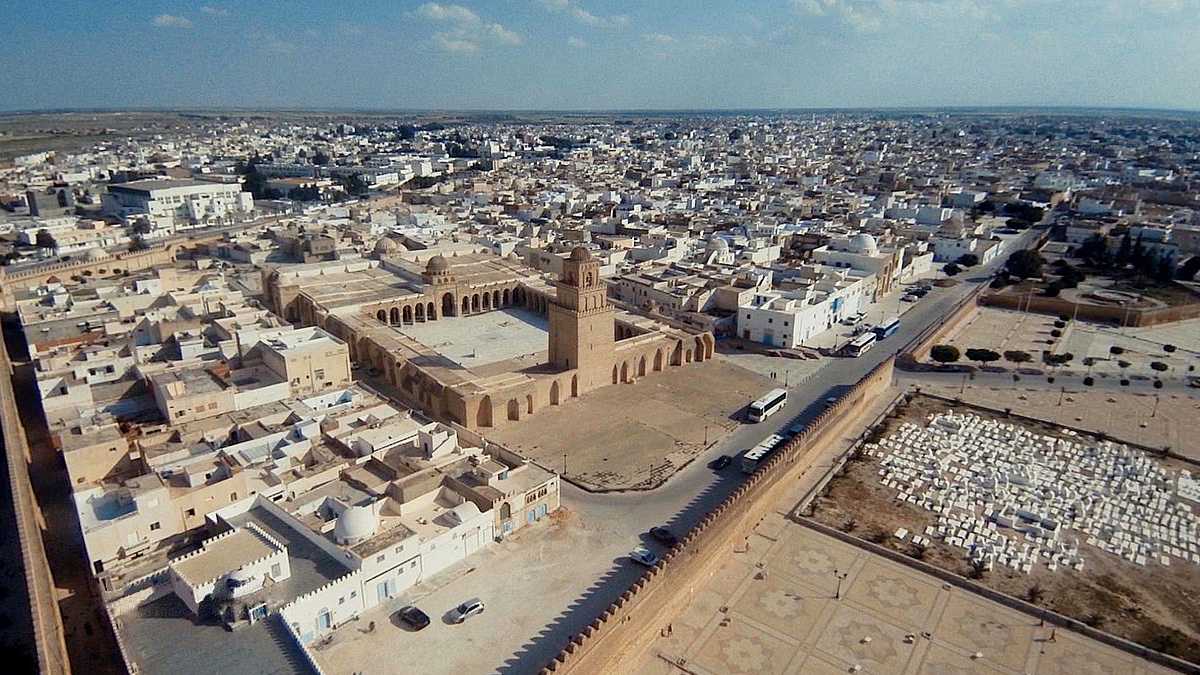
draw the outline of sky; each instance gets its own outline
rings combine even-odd
[[[36,1],[0,0],[5,26],[0,45],[0,109],[228,107],[485,110],[596,110],[992,106],[1077,106],[1200,109],[1200,0],[465,0],[429,3],[412,0],[288,1],[76,0]]]

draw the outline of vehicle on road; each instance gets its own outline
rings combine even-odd
[[[396,612],[395,616],[398,621],[410,630],[415,632],[426,628],[430,623],[430,618],[421,610],[414,606],[405,606]]]
[[[857,337],[844,348],[844,353],[848,356],[856,358],[861,356],[871,349],[878,340],[876,333],[872,332],[865,332]]]
[[[757,445],[744,453],[742,457],[741,468],[742,472],[748,474],[753,473],[764,460],[768,458],[785,438],[778,434],[772,434]]]
[[[450,611],[449,618],[452,623],[460,624],[470,617],[480,614],[484,611],[485,607],[483,602],[477,598],[472,598],[459,605]]]
[[[675,547],[678,543],[678,539],[667,527],[657,526],[650,529],[648,533],[651,538],[663,545],[669,548]]]
[[[921,298],[914,294],[907,294],[903,296],[899,299],[903,302],[910,303],[916,302]]]
[[[629,558],[636,563],[648,567],[652,567],[658,563],[659,559],[657,555],[649,549],[643,546],[639,546],[629,553]]]
[[[747,414],[747,418],[752,422],[757,423],[761,422],[779,410],[783,408],[787,400],[787,389],[773,389],[764,396],[750,404]]]
[[[900,319],[897,317],[893,317],[875,326],[874,331],[878,339],[881,340],[885,339],[896,333],[900,326]]]
[[[714,459],[710,464],[710,468],[717,470],[722,470],[731,464],[734,459],[728,455],[722,455]]]

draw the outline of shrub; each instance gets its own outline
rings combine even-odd
[[[1124,360],[1118,360],[1117,364],[1120,369],[1125,369],[1129,368],[1132,364],[1131,362]]]
[[[1088,376],[1083,379],[1083,384],[1086,386],[1093,386],[1095,382],[1094,377]]]
[[[1168,370],[1169,366],[1163,362],[1155,361],[1150,364],[1150,368],[1158,372],[1164,372]]]
[[[1017,350],[1008,350],[1003,353],[1004,360],[1017,364],[1026,363],[1032,360],[1032,355],[1025,351]]]
[[[1113,355],[1122,355],[1125,351],[1121,346],[1114,345],[1109,348],[1109,353]]]
[[[1057,329],[1053,329],[1052,331],[1051,329],[1050,335],[1055,338],[1059,338],[1062,337],[1062,331]]]
[[[1130,384],[1130,380],[1124,378],[1119,381],[1120,386],[1129,386]]]
[[[944,364],[957,362],[962,357],[959,349],[952,345],[936,345],[930,349],[930,356],[933,360]]]
[[[984,364],[990,363],[1000,359],[1001,355],[993,350],[976,348],[970,348],[966,350],[965,356],[969,360]]]
[[[1170,344],[1165,344],[1163,347],[1164,352],[1169,353],[1174,353],[1177,349],[1176,345]]]
[[[1059,320],[1054,322],[1054,326],[1058,329],[1062,329],[1066,327],[1066,321],[1062,320]]]
[[[1154,379],[1152,386],[1156,389],[1162,389],[1164,385],[1162,381],[1157,379],[1155,381]]]
[[[954,263],[949,263],[944,266],[942,271],[948,276],[951,277],[955,276],[961,272],[962,268],[958,265]]]

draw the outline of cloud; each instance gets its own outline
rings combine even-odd
[[[461,5],[453,4],[442,4],[434,2],[428,2],[418,7],[417,13],[426,19],[464,24],[476,24],[480,22],[480,16],[470,9]]]
[[[228,9],[221,7],[209,5],[200,6],[200,12],[212,16],[228,16],[230,13]]]
[[[154,17],[152,22],[156,27],[167,28],[182,28],[184,29],[192,27],[192,22],[187,18],[175,15],[167,14],[161,14]]]
[[[578,37],[571,36],[567,38],[566,42],[568,46],[573,48],[580,49],[584,49],[590,46],[588,42]]]
[[[673,36],[661,33],[643,33],[642,38],[648,42],[660,45],[670,45],[675,43],[678,41]]]
[[[439,32],[434,34],[433,39],[436,46],[442,50],[450,53],[463,54],[474,54],[480,52],[480,47],[478,43],[458,33]]]
[[[435,32],[432,37],[434,45],[443,51],[455,54],[474,54],[480,52],[485,44],[505,46],[514,46],[523,44],[523,37],[518,33],[497,22],[484,21],[479,15],[470,9],[460,5],[429,2],[418,7],[416,14],[431,21],[452,24],[450,29]]]
[[[597,15],[593,13],[571,0],[539,0],[540,4],[548,10],[553,12],[565,14],[586,25],[597,27],[610,27],[615,28],[627,26],[630,20],[627,15],[621,14],[606,16]]]

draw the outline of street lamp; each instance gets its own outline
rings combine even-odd
[[[567,453],[563,453],[563,474],[564,476],[567,472]]]
[[[1159,404],[1160,396],[1157,392],[1154,396],[1154,405],[1152,411],[1151,418],[1156,417],[1157,408]]]
[[[833,570],[834,577],[837,581],[837,585],[835,593],[835,599],[840,599],[840,593],[842,581],[848,577],[848,572],[843,573],[839,573],[837,569]]]

